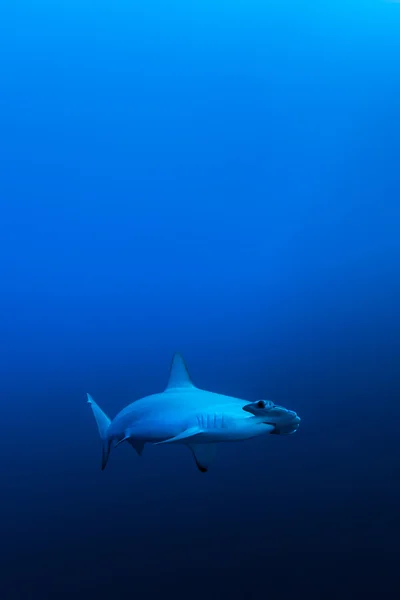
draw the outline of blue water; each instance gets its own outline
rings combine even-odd
[[[0,8],[0,379],[1,383],[0,580],[2,600],[137,598],[214,599],[257,597],[327,599],[390,598],[397,581],[400,485],[399,415],[400,373],[400,3],[355,1],[319,2],[232,0],[118,2],[21,0]],[[194,381],[200,387],[253,400],[265,397],[298,412],[303,419],[298,433],[220,446],[216,462],[207,474],[200,474],[185,447],[147,447],[142,458],[123,445],[112,453],[106,470],[102,473],[100,441],[84,394],[88,391],[111,417],[133,399],[164,389],[173,352],[183,353]]]

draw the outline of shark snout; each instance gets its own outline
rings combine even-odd
[[[297,431],[299,427],[301,420],[295,411],[286,410],[286,413],[282,414],[281,417],[276,420],[274,433],[280,435],[286,435],[291,434]]]
[[[258,418],[263,423],[274,426],[274,431],[271,433],[280,434],[287,434],[294,433],[298,428],[301,420],[297,413],[281,406],[275,405],[271,402],[262,400],[260,401],[250,403],[243,407],[243,410],[252,414]]]
[[[299,423],[301,419],[300,418],[297,414],[297,413],[293,411],[287,410],[287,412],[285,416],[286,418],[282,419],[284,423],[285,421],[292,424]]]

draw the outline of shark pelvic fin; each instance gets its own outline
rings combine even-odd
[[[203,444],[197,444],[188,444],[188,448],[192,451],[196,464],[199,470],[203,473],[208,471],[209,467],[215,458],[216,454],[216,444],[211,443]]]
[[[187,443],[191,439],[196,438],[199,434],[203,433],[203,430],[197,427],[193,427],[184,431],[176,436],[154,444],[155,445],[170,443]]]
[[[194,387],[192,382],[185,362],[181,354],[175,353],[171,364],[169,380],[166,389],[167,390],[179,388],[192,388]]]
[[[136,439],[129,438],[127,441],[137,453],[140,457],[142,455],[145,443],[139,440],[134,440]]]
[[[143,452],[144,447],[145,443],[142,441],[131,438],[130,435],[124,435],[126,436],[122,438],[115,444],[115,448],[124,442],[127,441],[138,454],[140,457]]]

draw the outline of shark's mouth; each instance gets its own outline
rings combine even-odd
[[[281,426],[275,423],[267,422],[264,423],[274,427],[274,430],[270,432],[272,433],[270,434],[281,435],[289,435],[295,433],[298,429],[300,424],[299,420],[296,419],[293,423],[284,425]]]

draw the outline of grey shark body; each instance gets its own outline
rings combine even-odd
[[[167,388],[161,393],[151,395],[135,401],[126,407],[111,421],[88,394],[88,400],[95,416],[103,446],[102,470],[106,466],[110,450],[123,442],[128,442],[141,456],[145,443],[160,444],[172,443],[186,445],[192,452],[199,470],[205,473],[215,456],[217,443],[244,440],[267,434],[292,434],[298,429],[300,418],[293,412],[264,400],[251,403],[245,400],[202,390],[193,385],[183,358],[180,354],[175,354],[172,363]]]

